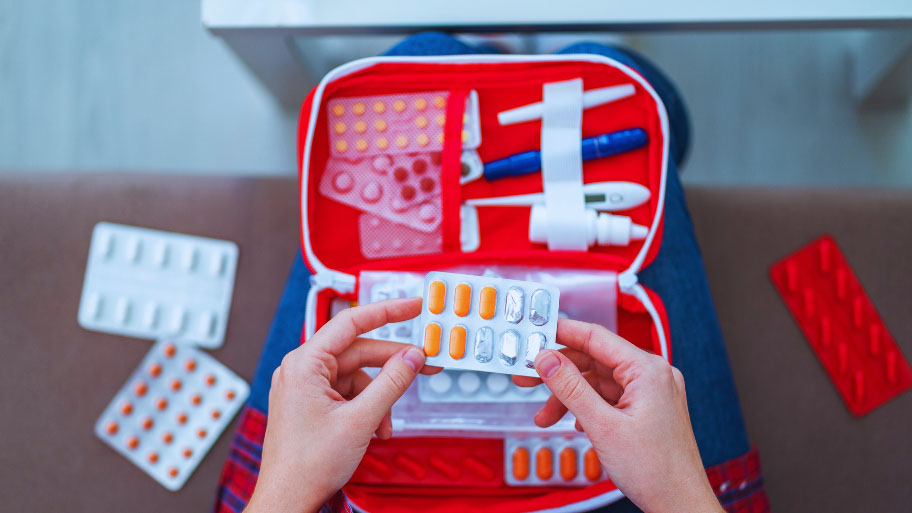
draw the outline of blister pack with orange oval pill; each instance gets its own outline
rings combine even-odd
[[[161,340],[154,345],[95,423],[95,433],[99,438],[171,491],[180,489],[247,399],[250,386],[232,371],[204,352],[188,345]]]
[[[554,349],[560,347],[555,340],[560,291],[557,287],[539,283],[484,276],[439,272],[427,273],[424,286],[422,310],[417,337],[426,354],[427,364],[447,368],[531,376],[538,376],[534,368],[535,357],[544,349]]]
[[[507,484],[514,486],[587,486],[606,478],[596,453],[588,439],[583,434],[564,437],[507,437],[504,441],[504,479]]]

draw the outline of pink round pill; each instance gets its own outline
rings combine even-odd
[[[429,222],[434,220],[437,216],[437,212],[435,208],[430,204],[423,204],[420,208],[418,213],[421,220],[425,222]]]
[[[408,209],[408,204],[400,198],[396,197],[389,203],[392,209],[397,212],[402,212]]]
[[[429,177],[422,177],[419,183],[420,188],[423,192],[427,193],[433,191],[435,186],[435,180]]]
[[[369,219],[369,224],[371,228],[378,228],[380,225],[380,220],[377,218],[373,217]]]
[[[346,172],[339,172],[333,179],[333,187],[336,191],[345,193],[351,190],[354,184],[353,179],[350,173]]]
[[[372,164],[372,169],[380,174],[386,174],[387,169],[392,166],[393,162],[391,157],[387,155],[379,155],[373,159]]]
[[[416,191],[414,187],[410,185],[406,185],[401,188],[400,193],[403,199],[408,201],[414,199],[415,195],[416,195]]]
[[[393,248],[397,250],[401,250],[403,247],[403,241],[400,239],[394,239],[393,243],[392,244]]]
[[[403,167],[398,167],[393,171],[393,175],[396,181],[403,182],[408,179],[408,171]]]
[[[377,202],[380,198],[382,194],[382,188],[379,183],[375,182],[371,182],[364,186],[361,192],[361,198],[365,201],[369,203]]]

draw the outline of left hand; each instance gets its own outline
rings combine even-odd
[[[413,345],[359,338],[362,334],[389,323],[412,319],[420,313],[421,302],[419,298],[389,300],[347,309],[329,321],[304,344],[287,354],[273,375],[269,398],[269,413],[259,477],[247,511],[294,512],[314,512],[349,480],[363,457],[373,434],[384,440],[392,435],[390,408],[406,390],[419,372],[427,374],[439,372],[439,368],[424,368],[425,356],[421,349]],[[381,372],[372,380],[361,367],[381,367]]]

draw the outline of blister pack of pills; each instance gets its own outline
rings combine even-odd
[[[361,214],[359,221],[360,250],[366,258],[374,259],[413,255],[430,254],[440,252],[442,245],[442,236],[439,230],[432,232],[419,231],[409,226],[392,222],[385,219],[368,214]]]
[[[555,340],[560,291],[555,287],[543,284],[483,276],[438,272],[431,272],[426,276],[420,326],[422,335],[421,342],[427,357],[427,364],[441,367],[532,376],[537,376],[534,366],[535,357],[544,349],[557,347]]]
[[[533,387],[520,387],[514,384],[508,374],[453,370],[444,370],[439,373],[432,375],[419,375],[417,381],[419,399],[425,402],[454,403],[498,403],[521,402],[545,402],[551,393],[544,384]]]
[[[405,343],[413,343],[415,318],[409,320],[393,323],[389,323],[374,330],[366,334],[368,337],[383,340]],[[410,286],[404,283],[399,284],[386,282],[388,283],[379,283],[370,287],[370,303],[391,299],[415,297],[418,291],[416,285]]]
[[[424,92],[333,99],[328,102],[330,147],[334,156],[353,158],[360,156],[438,151],[442,150],[449,91],[428,91]],[[462,142],[463,148],[477,148],[481,141],[477,94],[473,90],[467,97],[463,120]]]
[[[588,439],[583,435],[566,437],[507,437],[504,441],[504,475],[506,483],[513,486],[587,486],[606,477],[603,471],[596,452]]]
[[[249,385],[226,367],[204,352],[185,344],[162,341],[155,344],[100,416],[95,425],[95,432],[97,436],[168,489],[174,491],[180,489],[249,396]]]
[[[224,339],[233,289],[238,250],[233,242],[102,222],[94,227],[78,316],[79,324],[86,329],[146,339],[171,338],[209,348],[219,347]]]

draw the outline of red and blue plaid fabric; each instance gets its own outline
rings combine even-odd
[[[241,513],[249,500],[254,488],[259,470],[267,419],[266,415],[248,405],[242,411],[238,427],[225,465],[221,474],[213,513]],[[707,469],[709,480],[726,513],[766,513],[771,510],[766,494],[757,450],[753,449],[745,455]],[[351,507],[341,491],[320,509],[320,513],[352,513]]]

